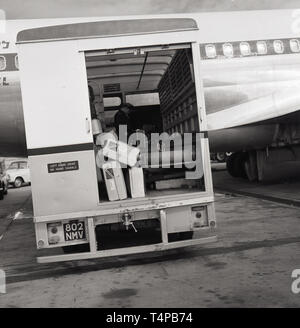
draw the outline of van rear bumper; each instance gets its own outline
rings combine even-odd
[[[102,258],[135,254],[147,253],[161,251],[198,245],[209,243],[217,241],[217,236],[211,236],[205,238],[180,241],[169,243],[162,243],[150,245],[124,248],[115,249],[99,251],[92,252],[78,253],[49,256],[38,257],[37,260],[38,263],[45,263],[58,262],[89,259]]]

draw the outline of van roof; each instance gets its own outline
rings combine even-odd
[[[198,29],[196,21],[190,18],[168,18],[164,19],[160,18],[154,19],[119,20],[109,21],[101,21],[82,23],[69,24],[43,27],[24,30],[19,32],[17,36],[17,43],[38,42],[53,41],[75,39],[96,38],[125,35],[146,34],[164,32],[170,32],[190,30],[196,30]]]
[[[10,162],[10,164],[17,163],[26,163],[29,161],[25,160],[18,160]]]

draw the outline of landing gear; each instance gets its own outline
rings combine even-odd
[[[211,160],[214,161],[218,161],[216,162],[222,163],[226,161],[228,157],[232,153],[221,152],[217,152],[219,153],[211,153]]]
[[[227,159],[226,163],[227,169],[230,175],[234,177],[238,177],[247,178],[247,176],[245,166],[246,162],[248,158],[248,154],[245,152],[238,152],[230,155]]]
[[[262,182],[281,181],[286,179],[295,178],[300,176],[300,146],[294,146],[292,147],[270,148],[255,150],[250,150],[243,152],[237,152],[228,157],[226,163],[228,173],[234,177],[242,177],[247,179],[251,182],[255,182],[257,181]]]

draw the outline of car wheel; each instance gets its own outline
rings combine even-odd
[[[4,196],[4,192],[2,189],[0,192],[0,200],[3,200]]]
[[[23,183],[23,179],[21,178],[16,178],[14,182],[14,187],[16,188],[20,188],[21,187]]]

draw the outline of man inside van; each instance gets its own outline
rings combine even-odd
[[[127,134],[128,138],[135,130],[135,127],[133,119],[133,113],[134,109],[133,105],[129,104],[130,103],[126,103],[121,105],[117,113],[115,114],[114,119],[114,124],[117,132],[119,135],[119,126],[122,125],[126,125],[127,127]]]

